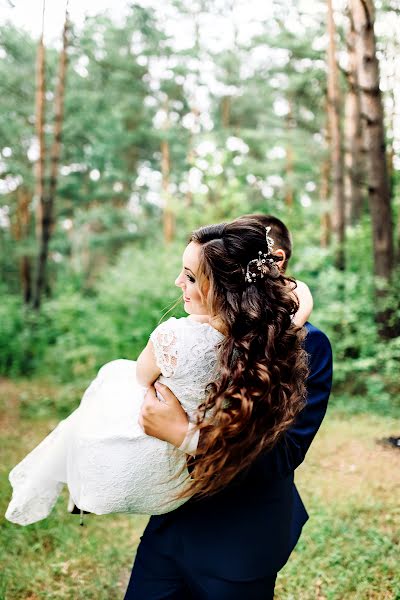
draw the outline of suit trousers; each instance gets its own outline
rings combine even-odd
[[[218,569],[216,564],[212,574],[205,571],[201,564],[194,564],[185,553],[179,529],[172,524],[161,532],[145,532],[139,545],[136,556],[131,576],[124,600],[273,600],[276,575],[256,579],[242,580],[231,580],[217,576]]]

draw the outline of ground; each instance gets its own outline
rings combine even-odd
[[[399,550],[400,546],[400,450],[379,444],[378,439],[399,433],[400,424],[389,416],[348,412],[333,399],[328,415],[304,463],[297,471],[296,480],[310,517],[297,548],[277,579],[276,600],[400,600]],[[0,575],[0,599],[9,600],[69,599],[118,600],[122,598],[138,541],[147,519],[141,516],[123,515],[96,517],[87,515],[84,527],[79,526],[79,518],[66,512],[67,497],[65,493],[60,499],[53,514],[46,520],[25,528],[1,520]],[[56,424],[59,416],[68,410],[68,391],[41,381],[28,382],[0,380],[0,428],[2,432],[0,513],[4,514],[10,494],[7,476],[9,469]]]

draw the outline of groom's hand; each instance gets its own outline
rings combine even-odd
[[[139,419],[139,424],[147,435],[166,441],[177,447],[181,445],[186,435],[188,428],[188,417],[186,413],[178,400],[168,387],[160,383],[156,382],[155,387],[150,387],[146,394],[143,402]],[[156,394],[156,390],[162,398],[161,401]]]

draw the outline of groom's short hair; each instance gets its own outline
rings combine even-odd
[[[279,219],[271,215],[257,214],[251,214],[247,215],[243,215],[247,218],[252,218],[265,227],[271,227],[270,235],[274,241],[274,248],[284,250],[286,258],[281,268],[284,271],[292,254],[292,240],[290,232],[284,223]],[[240,220],[240,218],[236,220]]]

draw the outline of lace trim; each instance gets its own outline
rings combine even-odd
[[[152,341],[157,365],[160,369],[162,374],[166,377],[172,377],[174,374],[176,369],[178,352],[176,343],[177,339],[174,331],[167,327],[165,323],[163,323],[150,335],[150,340]]]

